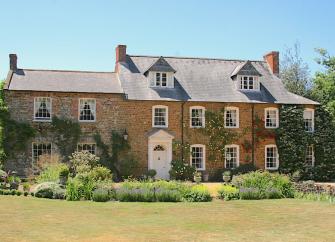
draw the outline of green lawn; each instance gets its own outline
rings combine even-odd
[[[51,200],[28,197],[0,196],[0,241],[74,241],[78,240],[91,241],[197,241],[334,241],[335,235],[335,206],[324,202],[316,202],[290,199],[253,201],[235,201],[225,202],[217,200],[209,203],[127,203],[111,202],[105,203],[83,202],[72,202],[56,200]]]

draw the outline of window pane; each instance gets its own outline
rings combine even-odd
[[[277,148],[275,147],[267,147],[266,150],[266,168],[271,168],[269,169],[273,168],[274,169],[278,167],[277,164],[278,160],[277,159]]]
[[[204,160],[203,153],[203,147],[192,147],[191,152],[191,160],[192,166],[196,168],[197,169],[202,169],[203,167],[203,158]]]
[[[161,79],[162,87],[163,87],[167,85],[167,74],[166,73],[162,73],[162,81]]]
[[[161,77],[160,79],[161,76],[160,73],[156,73],[156,86],[160,86],[161,84],[160,85],[161,81]]]
[[[226,112],[225,123],[226,121],[226,126],[229,127],[237,127],[237,110],[227,110]]]
[[[80,99],[80,120],[83,121],[94,121],[95,119],[95,114],[96,104],[94,99]]]
[[[266,110],[266,127],[277,127],[277,110]]]
[[[237,158],[238,160],[237,153],[237,147],[227,147],[225,150],[225,167],[229,169],[232,169],[237,167]]]
[[[39,120],[51,120],[51,98],[43,97],[39,97],[35,98],[35,108],[34,119]]]
[[[192,127],[202,127],[203,125],[203,110],[201,109],[192,109],[191,112],[191,123]]]
[[[33,161],[33,162],[37,162],[40,156],[45,155],[51,155],[51,143],[33,143],[32,157]]]
[[[309,145],[306,150],[306,156],[305,161],[308,166],[314,166],[314,149],[312,145]]]
[[[96,151],[95,153],[96,149],[95,151],[96,147],[95,144],[90,144],[80,143],[82,144],[78,144],[77,149],[79,152],[82,151],[86,151],[90,153],[95,155]]]
[[[166,108],[155,108],[154,111],[154,125],[157,126],[166,126]]]

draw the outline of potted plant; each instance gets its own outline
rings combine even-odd
[[[19,184],[21,181],[22,180],[18,177],[14,175],[10,176],[9,175],[8,181],[10,185],[10,189],[16,190],[17,188],[18,190]]]
[[[151,179],[155,179],[153,178],[155,177],[157,173],[155,169],[149,169],[146,173],[146,177]]]
[[[298,171],[293,172],[292,177],[291,175],[291,179],[295,182],[299,182],[300,178],[301,180],[301,175],[300,171],[296,170]]]
[[[229,171],[225,171],[222,173],[223,179],[223,181],[227,183],[230,182],[231,178],[231,171],[227,170]]]
[[[66,183],[68,179],[69,172],[69,168],[66,166],[62,167],[62,168],[59,173],[59,181],[61,185],[66,185]]]
[[[202,175],[201,172],[196,172],[194,176],[194,180],[196,183],[200,183],[202,179]]]

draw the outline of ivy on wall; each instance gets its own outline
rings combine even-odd
[[[52,119],[51,127],[51,131],[53,132],[54,137],[54,141],[59,150],[60,153],[63,158],[63,159],[67,159],[76,149],[77,148],[77,144],[80,138],[81,132],[80,126],[78,122],[75,122],[69,119],[61,119],[55,116]]]
[[[128,140],[125,140],[123,136],[118,132],[113,130],[111,133],[110,143],[108,144],[104,143],[99,133],[96,133],[94,136],[97,146],[101,150],[100,160],[102,164],[110,168],[116,176],[116,179],[121,179],[127,177],[132,174],[137,167],[137,162],[135,158],[129,153],[130,147]]]
[[[10,118],[10,114],[7,106],[5,102],[4,93],[3,86],[4,88],[4,82],[2,82],[0,88],[0,163],[4,163],[5,159],[15,158],[20,153],[26,149],[28,141],[35,136],[35,130],[31,127],[29,123],[18,122]]]
[[[279,154],[280,160],[280,171],[287,173],[291,173],[298,170],[303,170],[306,166],[305,162],[306,150],[309,144],[313,144],[313,134],[306,132],[304,127],[303,116],[304,107],[296,105],[282,105],[279,111],[280,113],[279,127],[276,130],[276,142]]]

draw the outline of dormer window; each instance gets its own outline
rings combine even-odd
[[[240,76],[240,80],[239,87],[240,90],[259,90],[259,86],[258,77],[256,76]]]
[[[251,61],[247,61],[242,63],[241,63],[237,66],[235,68],[232,74],[231,73],[231,77],[235,82],[236,88],[239,90],[247,90],[256,91],[260,90],[260,84],[259,78],[262,76],[255,67],[253,63]]]
[[[167,85],[167,73],[165,72],[156,72],[155,75],[155,85],[153,86],[158,87],[166,87]]]
[[[171,88],[175,87],[174,86],[174,73],[176,72],[166,60],[162,57],[161,57],[152,63],[152,64],[144,73],[144,75],[148,78],[149,84],[150,87]]]

